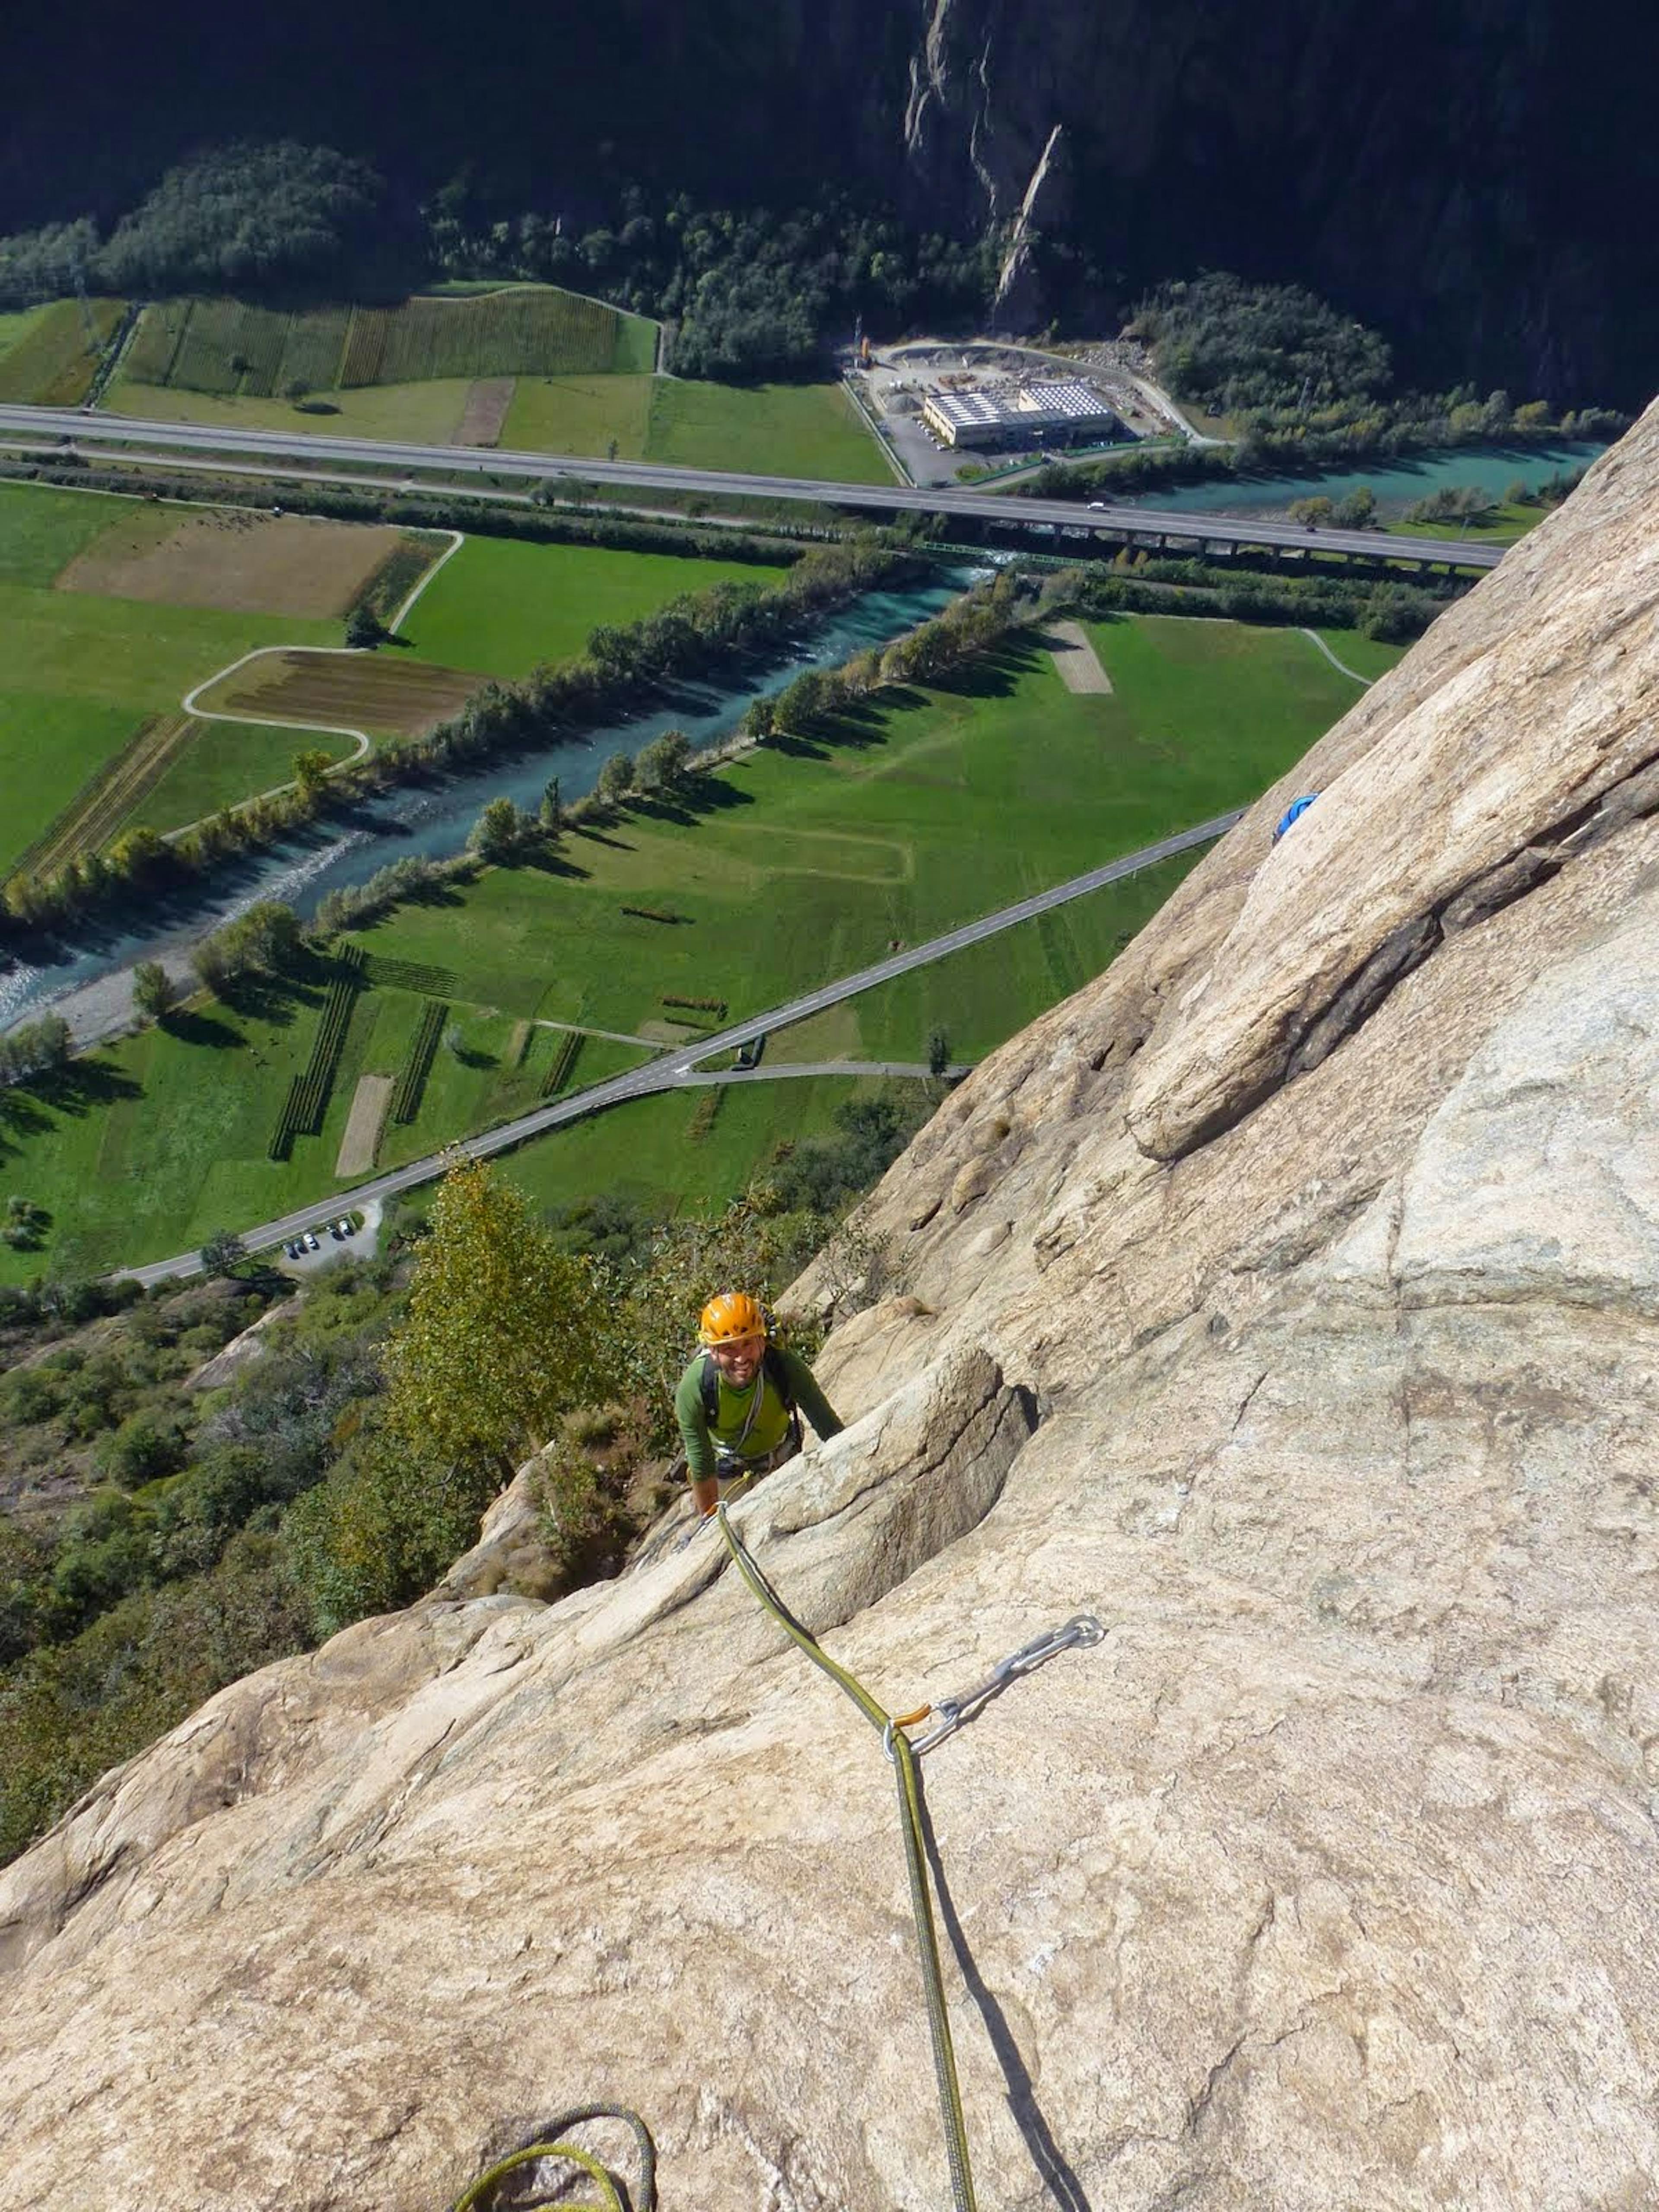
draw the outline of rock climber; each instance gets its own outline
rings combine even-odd
[[[822,1439],[837,1435],[843,1426],[800,1355],[769,1342],[769,1316],[758,1300],[741,1291],[718,1294],[702,1308],[699,1328],[700,1352],[688,1364],[676,1389],[674,1401],[695,1510],[704,1519],[716,1510],[721,1479],[768,1473],[793,1457],[800,1448],[802,1412]]]

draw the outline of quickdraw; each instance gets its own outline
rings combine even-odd
[[[751,1590],[810,1660],[836,1683],[881,1733],[884,1750],[894,1766],[952,2196],[953,2212],[977,2212],[928,1880],[918,1766],[920,1754],[963,1724],[1011,1681],[1064,1650],[1098,1643],[1106,1632],[1094,1615],[1079,1614],[1003,1660],[986,1683],[939,1707],[940,1725],[914,1744],[905,1731],[932,1716],[929,1705],[903,1716],[890,1716],[854,1676],[830,1656],[789,1609],[738,1537],[722,1501],[715,1515],[732,1557]]]

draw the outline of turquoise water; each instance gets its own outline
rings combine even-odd
[[[1438,451],[1413,457],[1297,477],[1231,477],[1164,492],[1130,497],[1125,503],[1158,511],[1265,514],[1281,513],[1292,501],[1317,495],[1340,500],[1364,485],[1375,491],[1381,512],[1397,517],[1404,509],[1444,487],[1473,486],[1498,495],[1517,480],[1532,489],[1556,474],[1585,466],[1607,447],[1599,441],[1565,441],[1546,446],[1479,447]],[[1112,498],[1109,489],[1095,495]]]

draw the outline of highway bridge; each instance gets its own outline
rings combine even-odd
[[[1329,555],[1479,571],[1496,566],[1504,549],[1486,544],[1226,515],[1156,511],[1132,505],[1017,498],[969,488],[854,484],[622,460],[611,461],[474,447],[417,444],[349,436],[143,421],[75,410],[3,404],[0,432],[43,434],[91,458],[112,449],[174,455],[182,465],[205,469],[216,457],[267,462],[271,467],[349,460],[396,472],[441,471],[538,482],[575,476],[593,485],[692,495],[738,495],[863,511],[883,516],[912,513],[981,520],[1042,532],[1158,549],[1230,553],[1246,547],[1291,555]]]

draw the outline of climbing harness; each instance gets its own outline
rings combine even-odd
[[[809,1659],[838,1685],[882,1735],[884,1750],[894,1767],[951,2189],[953,2212],[977,2212],[927,1873],[917,1760],[921,1753],[969,1720],[1011,1681],[1066,1649],[1098,1643],[1106,1632],[1093,1616],[1079,1613],[1060,1628],[1034,1640],[1001,1662],[987,1682],[938,1708],[941,1724],[915,1743],[904,1732],[933,1716],[929,1705],[905,1715],[890,1715],[851,1674],[829,1656],[785,1603],[738,1535],[722,1500],[714,1515],[733,1560],[750,1589]]]
[[[507,2177],[543,2160],[559,2159],[586,2172],[601,2192],[598,2198],[580,2203],[562,2194],[571,2177],[564,2176],[551,2194],[512,2197],[513,2212],[532,2212],[532,2208],[557,2204],[562,2212],[656,2212],[656,2151],[651,2132],[638,2115],[625,2108],[593,2105],[566,2112],[538,2129],[524,2144],[480,2174],[452,2207],[452,2212],[494,2212],[496,2189]],[[559,2139],[567,2130],[589,2120],[622,2120],[633,2132],[639,2159],[640,2178],[638,2195],[630,2195],[626,2184],[594,2155]]]

